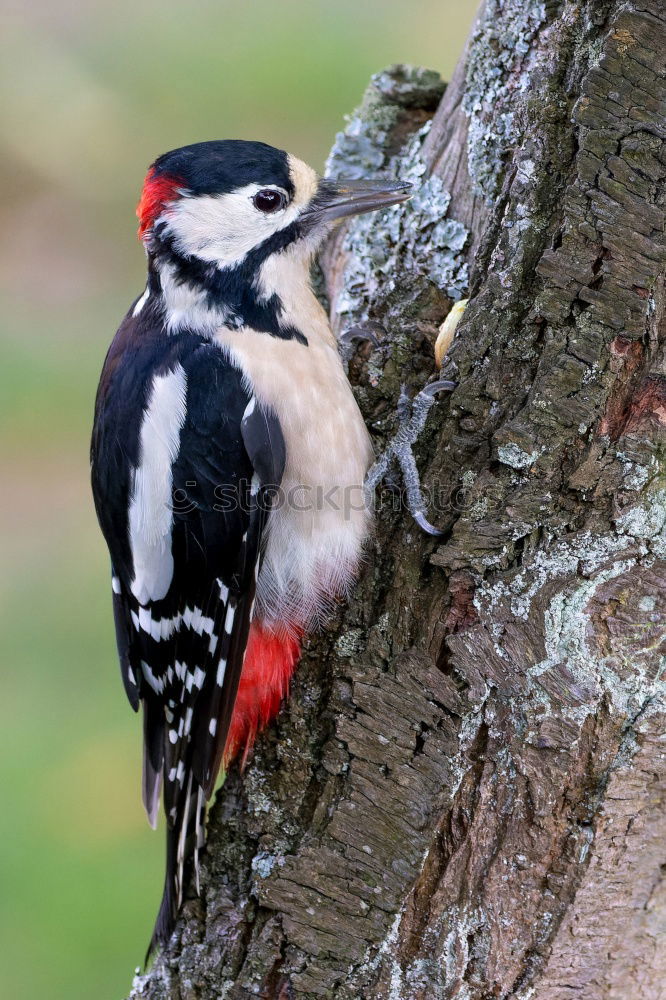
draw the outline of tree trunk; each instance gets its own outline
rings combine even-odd
[[[433,341],[454,299],[471,298],[442,372],[459,386],[432,409],[416,455],[430,498],[429,515],[447,534],[435,541],[418,530],[395,491],[384,490],[376,535],[353,599],[306,649],[288,705],[259,743],[243,776],[232,770],[211,811],[201,897],[186,903],[172,946],[134,986],[134,997],[221,1000],[335,997],[339,1000],[519,1000],[655,1000],[666,997],[666,765],[663,673],[666,632],[665,346],[666,6],[659,0],[487,0],[444,98],[434,73],[396,68],[377,76],[331,156],[332,171],[353,176],[395,171],[423,185],[409,205],[352,221],[327,247],[323,263],[332,314],[338,329],[371,318],[388,331],[378,349],[358,348],[349,368],[379,454],[394,435],[400,382],[413,393],[434,373]]]

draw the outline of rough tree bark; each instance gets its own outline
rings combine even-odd
[[[377,76],[331,156],[336,174],[396,172],[423,182],[411,204],[353,222],[329,244],[323,262],[332,314],[339,328],[370,317],[389,331],[376,351],[358,350],[349,368],[379,452],[394,434],[400,382],[415,391],[433,374],[432,341],[454,298],[471,299],[443,371],[460,386],[431,411],[417,456],[444,539],[429,540],[394,503],[384,504],[364,575],[352,599],[322,635],[308,645],[289,703],[259,745],[243,778],[233,771],[212,808],[201,896],[186,905],[171,948],[134,987],[133,997],[215,1000],[257,997],[407,1000],[506,998],[545,1000],[655,1000],[666,995],[666,761],[663,670],[666,611],[665,347],[666,7],[660,0],[486,0],[445,96],[435,74],[396,68]]]

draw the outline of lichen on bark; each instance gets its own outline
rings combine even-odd
[[[462,104],[469,121],[467,143],[469,172],[475,192],[490,202],[497,196],[501,177],[508,157],[520,139],[520,130],[516,120],[521,109],[514,94],[524,92],[531,84],[529,58],[539,51],[532,43],[538,30],[546,21],[545,3],[525,3],[518,0],[488,0],[476,24],[467,65],[466,81]]]

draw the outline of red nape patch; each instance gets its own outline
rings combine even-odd
[[[148,172],[144,181],[141,197],[136,209],[136,213],[140,223],[138,233],[141,239],[158,216],[166,203],[177,199],[180,195],[178,189],[183,187],[183,181],[173,176],[164,174],[157,174],[152,166]]]
[[[290,680],[300,655],[300,639],[282,633],[278,635],[254,621],[251,626],[240,682],[224,753],[224,769],[239,752],[243,751],[241,766],[245,765],[246,759],[258,732],[262,730],[278,712],[283,699],[287,693]]]

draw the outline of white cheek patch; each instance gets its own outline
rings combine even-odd
[[[140,432],[139,464],[134,473],[134,483],[128,510],[129,535],[133,561],[134,577],[131,586],[132,593],[141,604],[163,598],[168,591],[173,574],[173,558],[171,549],[173,465],[178,455],[181,429],[186,417],[186,373],[179,363],[173,371],[154,377]]]
[[[299,205],[294,201],[284,209],[271,213],[264,213],[255,208],[252,199],[257,192],[264,189],[283,191],[277,185],[252,183],[230,193],[182,198],[164,216],[167,232],[174,238],[176,251],[186,256],[191,255],[222,267],[231,267],[241,262],[248,252],[282,229],[291,224],[299,213]]]

